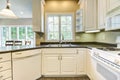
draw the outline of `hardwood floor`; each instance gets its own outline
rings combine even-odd
[[[83,76],[79,77],[43,77],[40,79],[38,80],[91,80],[86,76]]]

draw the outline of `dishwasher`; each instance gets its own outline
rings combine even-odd
[[[14,52],[12,53],[12,57],[13,71],[13,80],[35,80],[41,77],[41,52],[38,48],[38,50],[28,50],[24,51]]]

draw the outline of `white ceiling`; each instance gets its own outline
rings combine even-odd
[[[11,4],[11,10],[20,18],[32,18],[32,0],[9,0]],[[6,0],[0,0],[0,10],[6,7]]]

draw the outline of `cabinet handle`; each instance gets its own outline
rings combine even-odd
[[[58,60],[60,60],[60,56],[58,56]]]
[[[62,61],[62,57],[61,55],[61,59]]]
[[[14,53],[17,55],[23,54],[21,53]]]

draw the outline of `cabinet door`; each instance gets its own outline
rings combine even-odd
[[[43,59],[43,74],[46,75],[59,75],[60,73],[60,62],[59,57],[60,59],[59,54],[55,54],[49,53],[51,54],[44,54]]]
[[[119,5],[120,7],[120,0],[110,0],[110,10],[117,8]]]
[[[97,77],[96,70],[96,62],[94,62],[91,56],[91,51],[89,49],[87,52],[87,74],[91,80],[99,80],[99,79],[95,79],[97,78],[96,75]],[[101,78],[100,80],[103,80]],[[98,78],[100,78],[99,76]]]
[[[106,0],[98,0],[98,29],[104,29],[105,28],[106,16]]]
[[[33,0],[32,4],[33,2],[32,6],[33,4],[33,20],[32,18],[33,22],[33,31],[38,32],[44,32],[44,27],[43,29],[44,25],[44,8],[43,1],[41,0]]]
[[[96,18],[97,14],[97,4],[96,0],[86,0],[86,13],[85,11],[86,15],[86,23],[85,30],[96,30],[97,26],[97,16]]]
[[[61,75],[75,74],[76,74],[76,54],[74,53],[75,54],[70,53],[68,54],[62,54],[61,59]]]
[[[86,51],[78,51],[77,58],[77,74],[85,74],[86,72]]]

